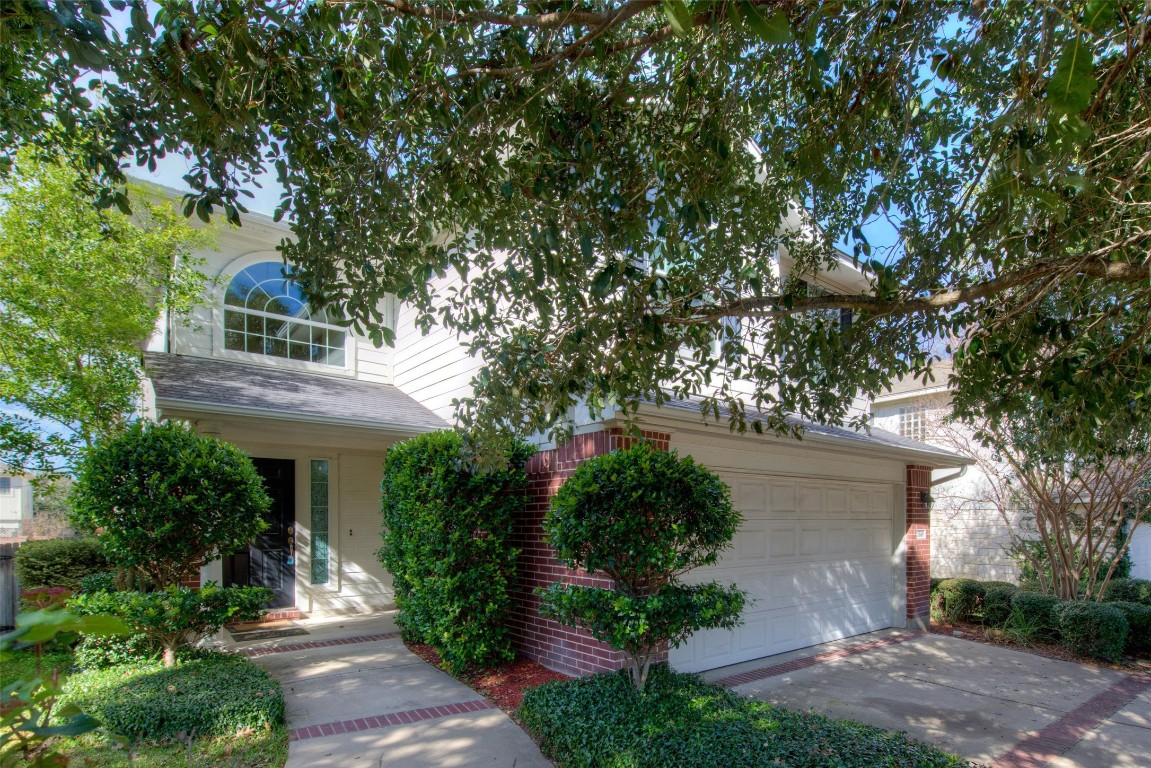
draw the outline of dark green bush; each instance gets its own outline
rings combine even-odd
[[[81,579],[92,574],[108,570],[109,565],[97,540],[90,538],[56,539],[34,540],[23,543],[16,551],[15,566],[18,579],[22,589],[31,589],[45,587],[62,587],[74,592],[81,590]]]
[[[100,592],[113,592],[117,590],[117,576],[115,572],[106,572],[93,573],[80,579],[79,590],[79,594],[92,594]]]
[[[71,496],[76,526],[97,531],[105,555],[114,566],[139,572],[158,588],[176,585],[205,563],[245,548],[267,525],[261,517],[271,503],[262,480],[248,456],[233,445],[217,439],[196,434],[190,426],[176,421],[157,423],[140,420],[117,435],[99,440],[84,456]]]
[[[1026,591],[1020,590],[1011,599],[1012,608],[1019,613],[1022,619],[1028,627],[1034,628],[1036,638],[1056,639],[1059,635],[1060,629],[1060,620],[1056,609],[1065,602],[1057,597],[1039,592]]]
[[[164,661],[167,666],[174,665],[176,650],[218,630],[228,621],[249,621],[258,618],[260,609],[272,599],[272,592],[266,588],[236,587],[221,588],[211,583],[197,589],[173,586],[161,591],[145,593],[131,591],[101,592],[75,597],[69,604],[70,610],[81,615],[103,614],[120,618],[137,633],[145,635],[163,649]]]
[[[527,480],[523,465],[535,449],[518,444],[508,453],[506,470],[481,472],[471,470],[463,435],[453,431],[442,431],[410,439],[388,449],[382,486],[383,544],[379,554],[382,564],[392,575],[398,612],[397,621],[407,637],[426,642],[438,651],[446,664],[454,668],[492,663],[513,658],[507,624],[512,609],[511,594],[518,551],[513,545],[513,523],[525,509]]]
[[[154,741],[184,737],[208,737],[230,735],[249,729],[266,729],[284,720],[284,699],[279,683],[242,656],[212,653],[185,660],[178,667],[164,668],[154,661],[81,672],[69,677],[64,689],[63,700],[78,705],[84,712],[92,714],[111,732],[135,739]]]
[[[1130,653],[1135,654],[1145,653],[1151,651],[1151,606],[1140,603],[1126,602],[1111,602],[1106,604],[1118,609],[1124,616],[1128,623],[1129,628],[1125,650]]]
[[[1104,602],[1130,602],[1151,605],[1151,581],[1140,579],[1112,579],[1108,584],[1104,597]]]
[[[690,459],[644,442],[585,461],[560,487],[544,520],[545,541],[555,548],[557,560],[566,567],[605,573],[612,581],[613,589],[558,582],[536,592],[541,595],[540,616],[585,629],[596,638],[629,655],[635,687],[642,689],[653,658],[667,646],[676,647],[698,629],[733,627],[739,623],[745,599],[743,591],[714,582],[686,585],[677,578],[690,570],[715,563],[739,527],[741,516],[731,505],[729,488],[719,476]]]
[[[889,768],[897,765],[936,768],[967,765],[961,759],[908,739],[905,735],[809,712],[790,711],[747,698],[706,683],[696,676],[672,673],[663,665],[653,668],[645,693],[635,691],[626,673],[604,674],[547,684],[526,692],[518,716],[559,768],[605,766],[636,768],[681,768],[685,766],[793,766],[797,768]]]
[[[937,587],[933,599],[934,607],[939,617],[946,622],[951,623],[958,621],[972,621],[976,616],[984,591],[983,585],[976,580],[964,578],[943,580]]]
[[[1004,583],[990,583],[989,587],[986,583],[982,604],[983,621],[987,625],[994,627],[1000,627],[1004,625],[1011,614],[1013,597],[1019,591],[1016,586]]]
[[[106,637],[82,635],[74,650],[74,664],[81,669],[92,670],[159,659],[163,650],[161,646],[145,634],[139,633],[121,637]]]
[[[1123,613],[1112,605],[1090,601],[1073,601],[1062,604],[1059,608],[1061,642],[1068,649],[1080,655],[1110,661],[1118,660],[1126,643],[1129,627]]]

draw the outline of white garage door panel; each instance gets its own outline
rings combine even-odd
[[[683,671],[702,671],[891,626],[893,578],[891,561],[893,498],[891,486],[732,475],[725,478],[732,487],[733,502],[744,516],[744,524],[716,566],[700,569],[684,576],[687,583],[711,581],[737,585],[749,594],[743,625],[733,630],[715,630],[698,633],[669,655],[672,665]]]

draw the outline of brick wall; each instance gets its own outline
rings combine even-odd
[[[928,466],[907,465],[906,539],[907,616],[909,627],[926,628],[930,621],[931,535],[931,522],[930,513],[922,498],[922,492],[930,493],[932,469]]]
[[[538,611],[538,599],[533,593],[534,589],[557,582],[609,588],[613,585],[605,576],[567,569],[555,560],[554,551],[542,541],[542,521],[552,497],[565,480],[586,460],[635,443],[639,439],[625,435],[617,429],[576,436],[558,448],[538,453],[527,463],[529,494],[525,516],[517,522],[514,545],[521,549],[517,590],[513,595],[515,606],[511,628],[513,643],[520,652],[550,668],[570,674],[578,675],[619,669],[626,657],[582,631],[540,618]],[[670,434],[643,431],[642,437],[665,451],[669,448]]]

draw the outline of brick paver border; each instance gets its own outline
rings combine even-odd
[[[487,699],[479,699],[469,701],[383,714],[374,716],[301,727],[290,732],[289,741],[296,741],[397,726],[468,713],[494,709],[495,705]]]
[[[1138,673],[1130,675],[1115,683],[1083,704],[1067,713],[1035,734],[1026,738],[994,762],[994,768],[1044,768],[1054,758],[1064,754],[1077,744],[1089,733],[1130,703],[1141,693],[1151,687],[1151,674]]]
[[[347,645],[393,639],[400,637],[400,632],[392,632],[377,634],[365,635],[321,641],[312,641],[281,645],[272,647],[249,648],[238,650],[240,654],[249,658],[255,658],[273,654]]]
[[[894,645],[922,636],[923,633],[906,633],[878,639],[860,642],[841,648],[827,651],[777,664],[752,670],[716,680],[713,682],[727,689],[834,661],[847,658]]]

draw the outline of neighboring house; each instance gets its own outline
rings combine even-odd
[[[274,245],[291,232],[263,217],[250,214],[241,229],[220,232],[219,252],[205,254],[208,273],[220,279],[220,288],[190,326],[164,320],[145,355],[148,406],[154,416],[189,420],[201,432],[231,441],[253,456],[275,499],[270,528],[246,553],[204,566],[200,579],[272,587],[280,609],[313,614],[361,612],[392,606],[391,580],[378,563],[381,464],[389,447],[401,439],[450,425],[453,398],[465,396],[478,365],[455,336],[440,328],[425,336],[415,327],[412,309],[390,298],[381,309],[396,333],[395,347],[378,349],[321,313],[310,313],[294,283],[284,279]],[[703,424],[694,403],[640,409],[646,439],[692,456],[725,477],[745,522],[718,566],[688,576],[739,583],[752,596],[741,628],[699,633],[669,657],[682,670],[709,669],[882,628],[925,624],[928,616],[930,521],[923,502],[934,470],[963,466],[968,460],[940,448],[877,430],[869,434],[810,425],[802,442],[769,435],[733,434],[723,425]],[[527,515],[516,525],[521,567],[513,634],[517,648],[553,668],[578,673],[616,668],[619,656],[584,633],[539,618],[532,589],[558,579],[603,584],[597,576],[565,571],[542,542],[540,522],[554,491],[581,461],[627,443],[619,420],[610,416],[581,422],[573,439],[561,446],[543,444],[527,466],[531,485]],[[821,283],[829,289],[852,275],[847,266]]]
[[[27,536],[33,518],[33,487],[27,477],[10,471],[0,464],[0,540],[23,538]]]
[[[978,465],[973,465],[961,476],[931,491],[931,517],[932,535],[931,568],[935,577],[965,577],[986,580],[1019,581],[1019,567],[1009,553],[1012,544],[1009,527],[992,499],[990,482]],[[888,393],[875,399],[871,405],[873,424],[880,428],[974,458],[983,450],[966,427],[951,418],[951,399],[948,381],[953,369],[950,360],[933,365],[933,380],[909,377],[893,383]],[[1011,525],[1018,525],[1019,517],[1012,517]],[[944,477],[955,473],[939,473]]]

